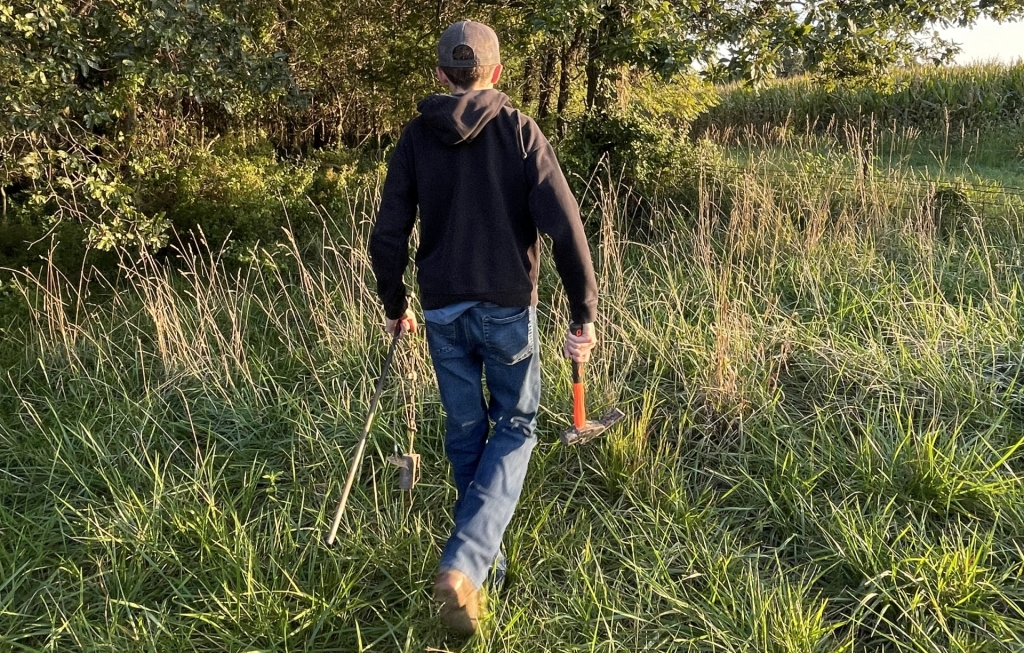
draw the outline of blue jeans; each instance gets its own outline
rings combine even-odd
[[[517,308],[475,305],[449,324],[426,323],[427,340],[446,416],[445,450],[452,467],[458,495],[454,511],[454,528],[441,556],[440,567],[464,572],[478,588],[483,585],[519,498],[531,453],[536,442],[534,433],[540,394],[540,359],[535,307]],[[485,396],[481,378],[485,379],[489,400]]]

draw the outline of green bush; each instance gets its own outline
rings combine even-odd
[[[229,240],[240,246],[278,240],[283,226],[291,219],[301,225],[308,213],[304,194],[311,184],[314,172],[310,164],[279,162],[271,149],[239,155],[226,148],[210,152],[198,153],[179,173],[175,182],[177,192],[174,203],[168,208],[168,217],[177,233],[201,232],[209,244],[218,248]]]
[[[266,140],[247,145],[229,138],[204,151],[197,152],[171,179],[161,179],[142,191],[150,198],[149,209],[165,212],[173,231],[188,242],[200,238],[213,248],[226,247],[229,256],[247,257],[254,247],[282,241],[285,227],[299,235],[321,231],[323,217],[341,215],[351,210],[350,202],[355,188],[371,184],[383,171],[380,154],[371,150],[324,151],[301,159],[282,159]]]
[[[577,196],[591,202],[605,200],[603,196],[593,194],[592,188],[615,188],[622,203],[630,235],[646,240],[672,225],[658,224],[662,213],[656,208],[668,204],[678,209],[677,215],[694,216],[700,209],[701,189],[714,200],[710,205],[714,210],[727,214],[729,209],[728,184],[730,173],[721,147],[706,139],[692,141],[686,137],[685,123],[673,122],[671,118],[646,112],[641,106],[619,113],[586,113],[571,124],[568,136],[561,142],[559,157],[574,183]]]
[[[166,155],[152,155],[141,162],[132,186],[126,189],[138,214],[159,221],[152,225],[147,246],[150,251],[202,243],[236,260],[251,260],[259,248],[283,241],[285,227],[300,236],[321,232],[324,218],[345,216],[353,210],[353,199],[368,200],[373,196],[357,189],[376,186],[384,171],[383,157],[379,151],[367,149],[323,151],[301,159],[282,158],[266,140],[246,141],[226,137],[204,148],[196,148],[175,167]],[[0,268],[36,268],[46,257],[53,257],[55,266],[69,274],[81,268],[84,260],[105,270],[117,265],[118,255],[96,246],[100,228],[111,227],[107,237],[117,240],[119,225],[129,231],[113,214],[107,224],[87,225],[72,221],[49,222],[47,203],[33,202],[30,192],[8,197],[7,213],[0,223]],[[125,242],[112,242],[123,255]]]
[[[978,212],[967,190],[961,187],[950,185],[943,185],[934,191],[927,200],[926,209],[930,209],[935,222],[936,234],[944,240],[949,240],[961,233],[971,234],[976,231],[979,218]]]

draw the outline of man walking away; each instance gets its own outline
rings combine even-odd
[[[439,41],[437,77],[451,92],[428,97],[418,104],[420,114],[406,126],[391,159],[369,247],[388,332],[415,330],[416,321],[408,307],[403,274],[408,262],[408,241],[418,210],[420,243],[415,259],[428,345],[446,415],[445,449],[457,489],[453,530],[442,553],[433,596],[441,605],[441,620],[450,628],[467,633],[476,631],[480,609],[479,591],[498,555],[502,539],[518,501],[532,450],[540,392],[540,361],[536,313],[540,245],[538,231],[550,235],[556,267],[569,300],[570,322],[584,325],[583,334],[575,337],[567,328],[564,354],[584,364],[596,342],[597,285],[578,209],[551,147],[535,122],[509,105],[509,97],[493,88],[502,73],[497,36],[489,26],[464,20],[445,29]],[[485,401],[482,378],[491,396]]]

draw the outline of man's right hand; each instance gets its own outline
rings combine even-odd
[[[582,325],[582,334],[577,336],[573,333],[571,329],[567,330],[566,340],[563,348],[563,352],[565,356],[580,364],[588,362],[592,350],[598,343],[595,326],[593,323],[587,323]]]
[[[406,335],[410,333],[415,333],[417,329],[417,321],[411,310],[408,308],[403,316],[394,320],[386,318],[385,323],[385,331],[390,335],[395,335],[397,329],[401,329],[402,335]]]

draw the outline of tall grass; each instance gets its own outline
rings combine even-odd
[[[889,79],[838,87],[809,75],[777,80],[760,89],[734,85],[720,89],[718,103],[697,119],[695,129],[700,132],[712,125],[719,129],[789,125],[802,132],[808,128],[824,129],[831,125],[860,124],[868,120],[884,125],[896,125],[928,131],[939,131],[950,126],[954,133],[1018,122],[1024,117],[1024,61],[1013,64],[992,63],[952,67],[926,67],[896,70]]]
[[[588,372],[592,412],[614,403],[626,410],[625,424],[594,444],[566,450],[556,440],[569,421],[569,369],[556,355],[568,312],[552,265],[544,263],[541,312],[544,387],[538,445],[519,510],[506,537],[510,574],[479,637],[462,643],[438,628],[427,592],[449,525],[453,493],[441,448],[442,414],[422,337],[405,341],[335,550],[322,543],[387,344],[364,250],[376,193],[359,194],[344,213],[325,215],[322,238],[268,252],[262,262],[238,269],[209,253],[184,252],[174,272],[151,261],[90,285],[73,285],[52,267],[16,282],[27,316],[9,329],[4,348],[21,353],[0,387],[0,650],[235,651],[485,650],[506,651],[1016,651],[1024,647],[1024,560],[1018,535],[1024,530],[1024,396],[1021,391],[1024,258],[1017,229],[980,228],[937,238],[935,209],[897,174],[885,186],[807,166],[794,167],[781,188],[778,177],[753,166],[727,184],[728,212],[718,184],[708,184],[695,206],[656,208],[649,240],[629,240],[617,189],[602,189],[587,214],[601,287],[601,347]],[[425,476],[411,497],[400,491],[384,457],[407,443],[411,404]]]

